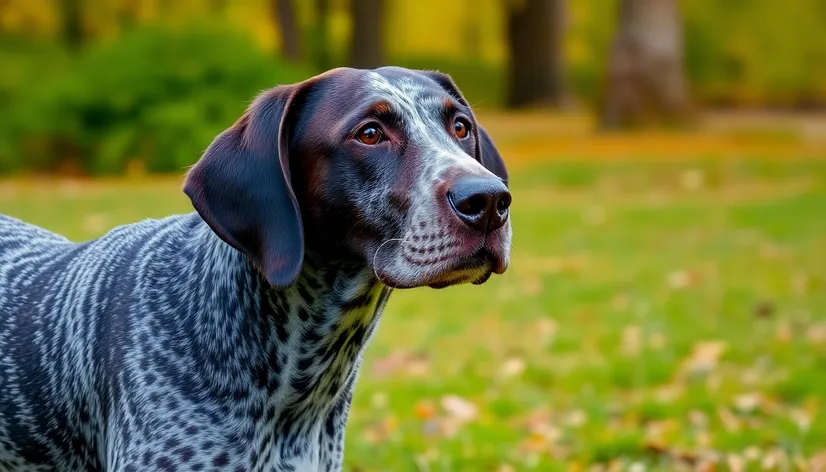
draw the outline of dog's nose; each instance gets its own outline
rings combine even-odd
[[[508,220],[508,209],[511,203],[511,196],[505,184],[500,180],[495,178],[475,177],[465,177],[456,181],[447,193],[447,197],[455,213],[470,227],[487,234],[501,227]]]

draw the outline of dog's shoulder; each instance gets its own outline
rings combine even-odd
[[[7,215],[0,214],[0,249],[2,249],[3,241],[24,240],[61,243],[70,243],[68,239],[55,233],[38,226]]]

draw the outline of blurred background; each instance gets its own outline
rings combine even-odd
[[[512,173],[514,244],[511,269],[482,286],[396,292],[367,353],[347,432],[346,469],[352,471],[463,471],[826,470],[826,21],[824,0],[454,0],[0,0],[0,211],[80,240],[97,237],[116,225],[192,210],[180,190],[181,176],[220,131],[232,124],[260,89],[298,81],[332,67],[393,65],[440,70],[452,75],[495,140]]]

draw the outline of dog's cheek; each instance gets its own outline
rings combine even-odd
[[[336,199],[336,192],[340,191],[341,180],[335,178],[335,173],[329,164],[329,160],[321,158],[302,159],[298,167],[294,171],[293,176],[294,184],[302,211],[305,235],[305,244],[316,252],[323,253],[327,252],[334,253],[342,250],[342,244],[343,232],[341,228],[349,216],[340,207],[340,199]]]

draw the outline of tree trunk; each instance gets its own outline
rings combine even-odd
[[[116,15],[117,22],[122,32],[123,31],[128,30],[136,26],[139,20],[139,11],[140,5],[133,1],[128,2],[122,2],[117,6]]]
[[[59,0],[60,16],[62,31],[62,37],[64,42],[70,49],[75,51],[80,49],[85,41],[85,33],[83,21],[83,0]]]
[[[209,4],[210,10],[214,13],[221,14],[225,12],[227,5],[227,0],[210,0]]]
[[[331,66],[331,61],[329,51],[329,28],[328,24],[329,16],[329,0],[315,0],[315,23],[313,26],[311,34],[311,51],[313,65],[320,70],[328,70]]]
[[[298,26],[295,9],[294,0],[271,0],[272,13],[275,17],[276,24],[280,34],[281,44],[281,53],[288,61],[295,62],[299,62],[302,60],[301,39],[300,30]]]
[[[507,104],[512,108],[531,106],[558,106],[563,96],[562,32],[564,21],[564,0],[524,0],[519,2],[510,2],[507,21],[507,40],[510,59]]]
[[[385,58],[383,29],[386,4],[385,0],[350,0],[350,12],[352,23],[352,34],[350,48],[350,63],[351,67],[370,69],[384,65]]]
[[[683,42],[678,0],[620,0],[619,22],[608,65],[607,78],[601,121],[605,128],[621,128],[660,124],[675,124],[686,121],[689,116],[689,100],[683,64]]]

